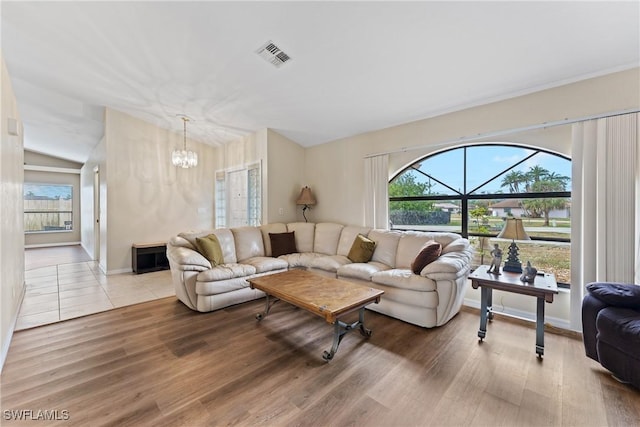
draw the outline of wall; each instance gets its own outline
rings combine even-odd
[[[267,178],[264,198],[266,202],[264,207],[266,213],[263,223],[269,223],[280,222],[285,223],[303,221],[302,210],[295,203],[302,188],[305,184],[304,178],[305,164],[305,151],[303,147],[272,130],[268,130],[267,137],[268,156],[267,167]],[[308,211],[306,216],[313,222],[313,213]]]
[[[349,224],[364,224],[364,158],[368,155],[387,152],[389,156],[389,178],[406,166],[422,156],[459,145],[459,141],[474,136],[527,127],[540,124],[635,108],[640,108],[640,67],[615,73],[522,96],[373,132],[358,135],[306,149],[306,159],[314,159],[306,162],[305,180],[314,190],[320,200],[314,211],[314,220],[333,221]],[[570,126],[561,126],[556,128],[542,129],[532,132],[503,135],[491,139],[503,142],[517,142],[538,146],[568,156],[571,152]],[[494,298],[495,306],[501,306],[507,312],[531,317],[536,303],[533,299],[511,294],[507,295],[498,294]],[[547,307],[547,314],[558,326],[569,327],[569,293],[560,293],[553,304]],[[464,304],[477,305],[480,292],[469,287]]]
[[[182,146],[182,132],[174,133],[115,110],[107,109],[105,113],[105,161],[100,163],[101,186],[104,178],[106,185],[106,197],[101,202],[101,228],[106,230],[106,237],[101,239],[101,262],[104,254],[107,274],[131,271],[131,247],[133,243],[166,242],[172,236],[184,230],[212,228],[214,212],[215,148],[188,139],[187,146],[198,153],[199,163],[196,168],[187,169],[177,168],[171,164],[171,151]],[[106,219],[102,220],[105,211]]]
[[[25,182],[36,183],[47,183],[68,184],[73,186],[73,231],[45,233],[31,233],[25,234],[25,247],[49,246],[69,244],[79,244],[81,237],[81,217],[80,210],[81,202],[80,179],[80,170],[82,164],[45,155],[28,151],[24,152],[24,161],[25,167],[24,178]],[[43,171],[37,170],[29,170],[29,166],[44,167],[48,169],[54,168],[78,171],[76,172],[63,172],[47,170]]]
[[[107,268],[106,263],[106,224],[106,205],[107,201],[106,196],[106,142],[104,136],[92,151],[87,160],[81,169],[80,175],[81,211],[81,243],[86,252],[90,255],[93,260],[99,261],[99,265],[102,271],[106,272]],[[100,181],[99,186],[100,212],[94,213],[94,175],[96,168],[99,172]],[[96,251],[96,241],[94,228],[96,224],[99,228],[98,234],[99,238],[98,244],[100,247]],[[100,219],[97,224],[96,219]]]
[[[4,364],[11,340],[20,304],[24,295],[25,288],[24,281],[24,265],[23,184],[24,180],[23,169],[24,154],[22,125],[11,81],[4,60],[0,54],[1,105],[0,114],[0,192],[2,199],[0,206],[0,340],[0,371]],[[8,119],[17,120],[18,135],[10,135],[8,128]]]

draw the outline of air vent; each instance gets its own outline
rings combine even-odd
[[[278,68],[287,62],[291,60],[290,56],[283,51],[276,45],[272,41],[268,41],[256,51],[257,54],[268,62],[272,64]]]

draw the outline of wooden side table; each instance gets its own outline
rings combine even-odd
[[[481,288],[481,302],[480,325],[478,336],[482,342],[486,335],[487,319],[493,319],[492,304],[492,289],[537,297],[536,329],[536,353],[541,358],[544,353],[544,314],[545,302],[552,303],[554,296],[558,291],[555,275],[548,273],[538,273],[533,284],[520,281],[520,273],[503,272],[499,275],[486,272],[490,266],[480,265],[469,277],[474,289]]]

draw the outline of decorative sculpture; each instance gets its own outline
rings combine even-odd
[[[529,260],[520,278],[521,281],[528,283],[534,283],[535,278],[537,274],[537,269],[531,266],[531,264]]]
[[[503,252],[501,248],[496,244],[494,244],[494,249],[489,252],[493,256],[492,261],[487,272],[497,275],[500,275],[500,268],[502,261],[502,256]]]

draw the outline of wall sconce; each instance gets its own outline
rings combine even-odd
[[[305,213],[306,210],[317,203],[315,198],[312,193],[310,188],[307,186],[303,187],[299,196],[296,202],[297,205],[303,205],[302,211],[305,222],[308,222]]]

